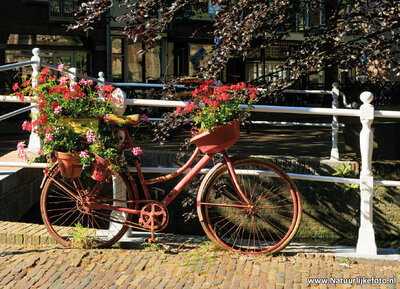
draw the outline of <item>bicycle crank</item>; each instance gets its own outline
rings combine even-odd
[[[143,228],[151,230],[161,230],[165,228],[168,223],[169,219],[168,211],[163,204],[157,201],[149,201],[141,210],[140,214],[139,223]]]

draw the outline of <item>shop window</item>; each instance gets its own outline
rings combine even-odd
[[[309,83],[312,87],[313,88],[323,88],[325,83],[325,73],[324,71],[320,71],[317,73],[313,74],[309,76]]]
[[[189,75],[193,75],[198,67],[205,63],[211,58],[211,54],[213,50],[213,45],[211,44],[189,44]]]
[[[282,69],[281,67],[283,64],[283,62],[274,62],[266,61],[265,66],[265,68],[266,82],[270,83],[279,79],[287,79],[289,76],[289,70]]]
[[[142,50],[142,45],[143,44],[139,43],[128,42],[127,49],[127,81],[130,82],[142,82],[142,56],[137,53],[141,50]]]
[[[124,81],[123,77],[124,75],[123,62],[124,64],[123,43],[123,38],[112,37],[112,80],[115,81]]]
[[[33,37],[32,35],[24,34],[10,34],[9,39],[8,37],[7,45],[32,45],[33,43]]]
[[[161,73],[160,52],[160,47],[156,47],[152,49],[152,50],[145,54],[145,62],[146,80],[151,82],[153,81],[157,81],[157,83],[160,79]]]
[[[63,46],[83,46],[83,42],[81,38],[82,37],[75,36],[55,35],[36,35],[36,40],[35,44],[38,45],[42,45]]]

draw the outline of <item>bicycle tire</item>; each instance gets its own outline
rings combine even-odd
[[[209,175],[205,179],[199,191],[197,203],[197,209],[201,225],[209,238],[221,247],[242,253],[251,254],[276,253],[288,245],[295,235],[299,226],[302,212],[300,196],[294,183],[284,171],[274,164],[264,159],[255,157],[247,157],[234,160],[232,164],[237,175],[241,189],[250,201],[250,205],[241,200],[228,172],[227,164],[221,165]],[[261,171],[269,174],[257,175],[250,171]],[[240,172],[248,173],[241,176]]]
[[[125,234],[129,227],[118,222],[130,221],[132,218],[132,214],[122,213],[101,209],[90,208],[84,204],[84,200],[77,198],[78,193],[70,179],[63,179],[60,172],[60,168],[57,166],[48,173],[57,181],[75,195],[72,196],[64,189],[59,186],[52,178],[48,178],[43,187],[40,201],[42,218],[45,225],[48,231],[58,242],[67,247],[77,247],[100,248],[108,247],[115,243]],[[90,176],[82,175],[74,180],[80,184],[82,191],[90,192],[94,185],[98,185],[99,189],[93,201],[102,204],[118,204],[118,199],[122,200],[118,205],[130,208],[135,206],[131,203],[126,204],[122,202],[124,197],[128,202],[138,198],[138,193],[132,189],[130,183],[124,174],[119,175],[122,180],[118,196],[113,196],[113,183],[110,176],[105,180],[99,182],[92,180]]]

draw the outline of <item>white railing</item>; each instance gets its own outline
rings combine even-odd
[[[391,186],[400,186],[400,181],[383,180],[375,181],[371,169],[373,142],[373,133],[371,128],[374,117],[381,117],[400,118],[400,111],[375,111],[371,103],[373,96],[371,92],[363,92],[360,97],[362,104],[360,109],[339,109],[337,103],[338,97],[342,94],[338,91],[336,83],[331,91],[317,91],[320,93],[332,94],[334,99],[332,108],[290,107],[282,106],[254,105],[253,110],[259,112],[300,114],[321,115],[333,115],[332,129],[333,127],[332,138],[334,138],[334,131],[338,128],[336,116],[348,116],[359,117],[362,124],[362,129],[360,135],[361,162],[362,168],[359,179],[353,178],[344,178],[298,174],[288,174],[294,179],[353,184],[359,184],[361,193],[360,218],[360,225],[357,246],[357,253],[359,256],[366,255],[377,255],[377,250],[372,220],[372,198],[374,185]],[[184,107],[187,103],[183,101],[149,100],[148,99],[126,99],[124,105],[170,107]],[[0,162],[0,166],[29,167],[44,168],[47,164],[29,164],[22,162]],[[33,77],[39,73],[40,63],[39,51],[34,49],[34,57],[32,57]],[[144,172],[151,172],[166,173],[175,171],[178,168],[163,168],[143,167]],[[7,96],[0,96],[0,101],[19,102],[15,97]],[[75,69],[63,70],[75,77],[77,74]],[[95,80],[104,85],[104,77],[100,73],[100,78]],[[304,93],[318,93],[313,91],[304,91]],[[57,67],[52,65],[48,66],[54,69]],[[209,170],[205,169],[201,173],[205,173]],[[29,103],[29,98],[24,101]],[[12,67],[18,67],[16,63]],[[27,65],[25,62],[20,65]],[[130,168],[133,172],[135,168]],[[333,145],[332,150],[336,149]],[[344,97],[344,102],[347,104]]]
[[[254,124],[271,124],[304,126],[325,127],[331,127],[332,131],[332,145],[330,157],[331,160],[339,160],[338,137],[339,128],[344,126],[338,122],[338,114],[332,114],[332,123],[315,123],[293,122],[273,121],[275,122],[261,121],[253,121]],[[299,90],[287,89],[282,92],[286,94],[323,94],[332,96],[332,108],[337,109],[339,108],[339,98],[342,97],[344,106],[347,108],[357,108],[357,103],[348,104],[346,97],[343,92],[340,92],[338,83],[333,83],[332,90]],[[62,72],[70,74],[74,80],[78,77],[92,80],[101,86],[106,83],[119,87],[157,88],[163,88],[165,84],[133,83],[105,82],[103,71],[99,73],[99,78],[96,78],[81,74],[77,72],[76,68],[64,69],[63,67]],[[35,48],[32,50],[33,56],[30,61],[0,66],[0,71],[32,65],[33,75],[38,74],[41,66],[46,66],[57,71],[58,66],[53,64],[46,63],[41,61],[39,48]],[[34,131],[32,131],[32,135],[27,149],[34,150],[39,149],[40,144]],[[18,99],[8,96],[0,96],[0,101],[7,102],[19,102]],[[155,106],[159,106],[156,102],[149,102],[142,105]],[[166,105],[166,107],[173,107],[180,106],[171,101],[170,105]],[[133,103],[128,101],[127,105],[140,105],[139,102]],[[177,88],[188,88],[184,85],[173,85]],[[29,103],[29,98],[24,101]],[[150,119],[151,122],[156,119]],[[158,122],[163,119],[157,119]],[[323,115],[326,113],[320,113]]]

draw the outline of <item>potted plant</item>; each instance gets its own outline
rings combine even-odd
[[[215,82],[211,80],[209,81],[204,81],[200,87],[195,89],[192,93],[192,98],[183,110],[179,106],[176,110],[175,115],[182,114],[191,114],[196,125],[200,126],[197,133],[190,141],[196,144],[203,153],[216,153],[232,145],[239,139],[240,135],[239,127],[241,121],[248,113],[247,111],[252,107],[252,103],[256,100],[257,92],[256,88],[243,82],[235,84],[230,84],[215,86]],[[240,106],[244,104],[248,105],[246,109]]]
[[[94,86],[91,80],[81,79],[78,83],[71,81],[69,75],[59,78],[52,74],[46,66],[39,75],[39,83],[36,87],[32,87],[32,80],[24,80],[20,88],[18,84],[14,84],[15,95],[22,100],[26,97],[30,97],[32,102],[38,105],[38,113],[32,116],[33,121],[25,121],[22,128],[29,131],[34,129],[38,134],[43,142],[42,152],[47,156],[48,163],[52,163],[56,157],[63,176],[72,179],[79,176],[84,165],[90,166],[96,159],[96,155],[110,160],[110,167],[114,170],[121,170],[124,166],[124,162],[118,159],[116,144],[118,139],[113,138],[107,115],[112,113],[113,101],[112,92],[115,88],[110,85],[105,85],[101,88]],[[26,154],[23,150],[25,144],[19,143],[18,149],[20,156],[26,160]],[[99,101],[100,94],[102,99]]]

